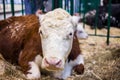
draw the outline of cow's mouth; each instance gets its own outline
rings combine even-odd
[[[63,70],[62,64],[62,60],[55,57],[51,57],[49,58],[44,58],[43,61],[43,68],[47,70],[48,71],[59,71]]]
[[[63,70],[63,68],[59,68],[52,65],[48,66],[50,67],[46,67],[46,70],[51,71],[59,71]]]

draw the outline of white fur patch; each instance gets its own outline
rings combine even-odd
[[[79,55],[77,58],[78,64],[84,64],[84,59],[83,55]]]
[[[36,64],[40,67],[42,63],[42,56],[38,55],[34,58],[36,59],[34,60]]]
[[[54,77],[61,79],[66,79],[71,76],[71,73],[74,66],[80,64],[84,64],[84,62],[83,55],[79,55],[74,61],[69,61],[71,62],[66,61],[65,67],[63,71],[55,73],[54,72]]]
[[[68,63],[72,66],[74,66],[78,64],[84,64],[84,59],[83,55],[79,54],[81,55],[77,55],[79,56],[73,61],[71,61]]]
[[[69,63],[68,64],[68,60],[65,65],[65,67],[61,77],[63,78],[61,79],[68,79],[66,78],[70,77],[72,70],[73,66]]]
[[[28,72],[30,73],[27,74],[27,78],[30,79],[39,79],[41,75],[40,74],[39,68],[37,64],[34,62],[29,62],[29,64],[31,68]]]

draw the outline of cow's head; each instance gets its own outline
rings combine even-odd
[[[49,12],[44,15],[40,15],[36,14],[40,17],[39,18],[41,26],[39,30],[40,35],[42,40],[41,39],[42,43],[43,57],[42,64],[42,68],[44,68],[50,71],[62,70],[64,67],[65,62],[71,50],[72,46],[73,39],[74,35],[74,33],[77,29],[84,32],[82,27],[77,27],[77,23],[79,19],[78,17],[73,17],[69,15],[70,14],[65,11],[66,10],[61,9],[57,9],[53,11],[51,11]],[[77,32],[77,36],[83,38],[87,37],[87,35],[85,35],[85,37],[80,36],[81,32]]]

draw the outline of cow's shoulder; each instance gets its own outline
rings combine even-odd
[[[73,60],[74,60],[79,56],[77,55],[81,54],[80,46],[79,45],[79,41],[77,37],[75,36],[74,35],[73,42],[73,43],[71,51],[68,57],[68,61]]]
[[[0,21],[0,51],[4,57],[4,58],[9,59],[15,59],[11,61],[17,61],[18,57],[19,57],[19,53],[24,49],[24,47],[28,45],[28,42],[36,41],[36,40],[40,40],[39,33],[38,34],[39,26],[39,21],[37,17],[38,16],[32,15],[27,15],[27,16],[11,17],[7,19]],[[39,44],[40,42],[41,41],[37,41],[38,43]],[[39,46],[37,45],[33,44],[36,46]]]

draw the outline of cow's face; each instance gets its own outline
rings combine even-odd
[[[60,70],[64,68],[65,61],[69,54],[72,47],[72,44],[74,32],[74,28],[72,24],[69,20],[59,20],[61,21],[56,21],[54,24],[51,20],[50,22],[48,21],[44,21],[43,25],[42,23],[41,26],[40,30],[39,30],[42,41],[43,55],[44,57],[42,63],[42,67],[48,70]],[[45,22],[45,26],[44,24]]]
[[[78,23],[76,29],[76,34],[79,39],[87,39],[88,38],[88,34],[86,32],[83,27],[83,23]]]
[[[47,14],[43,15],[38,15],[40,20],[41,27],[40,27],[39,31],[41,38],[42,43],[43,57],[42,63],[41,67],[50,71],[62,70],[64,67],[65,62],[71,50],[72,46],[74,32],[78,29],[79,29],[81,28],[77,28],[77,23],[79,19],[78,17],[71,17],[66,11],[59,9],[58,9],[54,12],[48,12]]]

